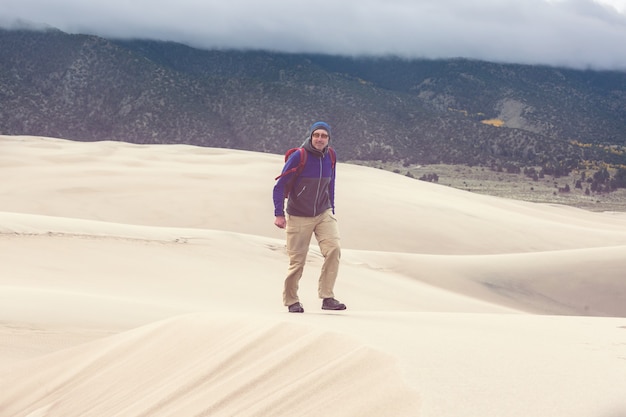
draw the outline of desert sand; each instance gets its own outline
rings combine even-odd
[[[287,265],[283,231],[274,227],[271,190],[282,165],[282,155],[176,145],[137,145],[112,141],[85,143],[49,138],[0,135],[0,417],[11,416],[305,416],[548,417],[625,417],[626,405],[626,212],[595,213],[564,206],[536,204],[475,194],[374,169],[338,163],[336,212],[342,236],[342,264],[335,293],[349,308],[342,312],[322,312],[315,285],[322,260],[314,239],[300,290],[305,314],[288,314],[282,303],[282,285]]]

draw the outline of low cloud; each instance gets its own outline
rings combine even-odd
[[[226,48],[259,49],[289,52],[309,52],[348,55],[396,55],[409,58],[442,58],[461,57],[503,62],[554,65],[584,68],[626,70],[626,15],[618,2],[611,5],[590,0],[478,0],[471,2],[463,0],[322,0],[313,4],[296,0],[269,0],[262,2],[247,0],[211,1],[183,0],[173,3],[160,0],[137,0],[131,3],[124,0],[93,0],[86,2],[79,0],[4,0],[0,8],[3,27],[18,19],[49,25],[71,33],[87,33],[116,38],[145,38],[176,41],[202,48]]]

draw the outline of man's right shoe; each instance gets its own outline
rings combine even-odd
[[[288,306],[288,311],[291,313],[303,313],[304,311],[302,304],[299,302],[297,302],[293,304]]]
[[[323,301],[322,305],[322,309],[327,310],[344,310],[346,309],[346,305],[333,298],[324,298]]]

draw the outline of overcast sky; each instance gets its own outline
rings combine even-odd
[[[556,65],[583,68],[626,70],[626,0],[277,0],[0,0],[0,25],[11,28],[16,20],[49,25],[70,33],[87,33],[110,37],[135,37],[176,41],[203,48],[239,48],[294,52],[313,52],[347,55],[395,55],[412,58],[440,58],[461,57],[503,62]]]

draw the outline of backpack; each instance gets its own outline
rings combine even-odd
[[[286,185],[285,188],[284,198],[288,198],[289,194],[295,183],[298,177],[303,170],[307,160],[308,153],[303,147],[293,148],[286,151],[284,159],[285,163],[294,152],[299,152],[300,156],[298,165],[280,174],[275,180],[295,172],[295,174],[289,181]],[[336,154],[333,148],[329,147],[328,149],[331,159],[332,170],[334,171],[336,163]]]

